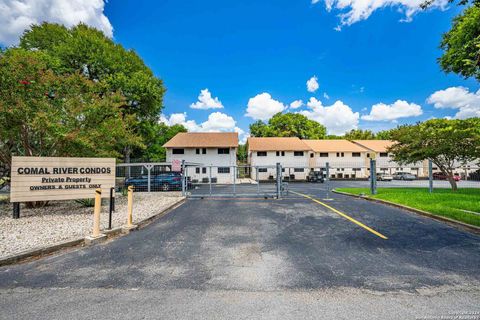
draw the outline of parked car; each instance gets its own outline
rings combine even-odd
[[[476,181],[480,181],[480,168],[479,170],[475,170],[477,171],[471,172],[468,176],[468,180]]]
[[[403,172],[397,172],[392,176],[394,180],[404,180],[408,181],[415,180],[418,178],[414,175],[409,173]]]
[[[436,172],[432,174],[434,180],[448,180],[448,178],[446,174],[442,172]],[[455,173],[453,177],[455,181],[460,181],[461,179],[460,175],[456,174]]]
[[[393,179],[394,178],[390,175],[385,173],[381,173],[377,174],[377,181],[392,181]]]
[[[150,175],[150,187],[151,191],[160,191],[181,190],[182,186],[182,174],[178,172],[166,172],[155,175]],[[131,178],[125,180],[125,187],[134,186],[138,190],[142,191],[148,189],[148,175],[142,175],[142,176]],[[190,189],[192,188],[192,184],[189,179],[187,182],[187,188]]]
[[[325,180],[324,175],[322,171],[310,171],[306,178],[307,182],[317,182],[324,183]]]

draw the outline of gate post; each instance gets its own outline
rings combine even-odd
[[[147,190],[149,194],[151,191],[151,170],[153,166],[149,164],[148,165],[144,165],[144,166],[147,170],[147,176],[148,180],[147,183]]]
[[[233,166],[233,196],[236,197],[236,178],[237,166]]]
[[[182,196],[186,196],[185,185],[185,180],[187,179],[185,169],[185,160],[182,160],[181,166],[182,174]]]
[[[281,182],[282,184],[281,177],[282,177],[281,172],[282,168],[280,163],[276,163],[276,169],[277,173],[276,180],[276,189],[277,199],[280,199],[281,197]]]
[[[212,196],[212,165],[210,165],[209,168],[209,195]]]
[[[429,172],[428,171],[429,181],[429,192],[432,193],[433,193],[433,165],[432,160],[429,160],[428,164],[428,168]]]
[[[329,162],[326,162],[326,175],[325,179],[326,189],[326,198],[323,200],[333,200],[329,198],[330,191],[330,182],[329,184],[330,178],[330,166]],[[323,172],[322,173],[323,175]]]
[[[255,166],[255,171],[257,186],[257,195],[261,194],[260,193],[260,184],[259,177],[258,166]]]
[[[376,169],[376,160],[372,159],[370,159],[370,184],[371,194],[373,195],[377,194],[377,188]]]

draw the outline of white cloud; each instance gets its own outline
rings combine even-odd
[[[302,100],[297,100],[293,101],[290,105],[290,108],[293,109],[297,109],[303,106],[304,104]]]
[[[104,8],[105,4],[103,0],[4,0],[0,0],[0,43],[8,46],[17,44],[20,36],[30,25],[45,22],[59,23],[69,27],[73,26],[81,22],[101,30],[107,37],[113,37],[113,28],[109,20],[104,13]]]
[[[306,83],[306,84],[308,92],[312,92],[312,93],[316,91],[319,87],[318,78],[315,76],[311,77]]]
[[[338,32],[341,28],[341,26],[350,25],[360,21],[368,19],[374,11],[387,7],[397,7],[399,12],[401,12],[405,17],[400,21],[407,22],[411,21],[414,15],[421,10],[420,5],[426,1],[424,0],[312,0],[312,4],[315,4],[324,1],[328,12],[332,11],[333,9],[338,10],[342,13],[339,14],[340,20],[340,25],[335,28]],[[435,0],[432,5],[432,8],[446,9],[449,0]]]
[[[464,119],[472,117],[480,117],[480,89],[475,93],[470,92],[466,87],[451,87],[444,90],[440,90],[434,93],[427,99],[427,103],[433,104],[435,108],[442,109],[449,108],[458,110],[454,118],[460,119]]]
[[[212,112],[208,117],[206,121],[199,124],[194,120],[187,120],[187,113],[174,113],[167,117],[161,114],[160,121],[168,125],[172,125],[179,124],[183,125],[189,132],[216,132],[220,131],[227,132],[238,132],[240,141],[246,140],[248,136],[243,129],[236,126],[236,122],[233,117],[232,117],[220,112]]]
[[[190,105],[191,109],[216,109],[223,108],[223,106],[221,102],[217,97],[213,98],[207,87],[207,89],[202,89],[198,97],[198,101],[197,102]]]
[[[330,100],[330,96],[325,92],[324,91],[323,96],[324,98],[328,100],[329,98]]]
[[[341,135],[350,130],[358,128],[359,116],[359,112],[353,112],[352,109],[341,101],[336,101],[332,106],[323,106],[321,102],[312,96],[307,104],[307,106],[312,109],[299,112],[299,113],[304,115],[308,118],[316,121],[322,124],[326,127],[329,134]]]
[[[253,118],[255,120],[267,120],[272,117],[276,113],[284,111],[286,108],[283,103],[276,100],[272,99],[271,95],[267,93],[257,94],[255,97],[249,99],[245,116]]]
[[[220,112],[214,112],[209,115],[207,121],[201,123],[202,131],[208,131],[212,132],[219,131],[233,131],[235,128],[236,122],[232,117]]]
[[[389,121],[396,120],[402,118],[418,116],[423,114],[422,108],[418,105],[414,103],[409,103],[403,100],[398,100],[392,104],[388,105],[383,103],[379,103],[372,106],[370,114],[361,116],[361,120],[374,121]]]
[[[234,131],[238,133],[239,135],[239,144],[245,144],[248,138],[249,136],[250,138],[250,133],[247,133],[242,129],[238,127],[235,127]]]
[[[183,125],[188,131],[193,132],[202,131],[200,126],[193,120],[187,120],[187,115],[184,111],[184,113],[177,113],[171,114],[169,118],[161,114],[160,121],[170,126],[174,125],[179,124]]]

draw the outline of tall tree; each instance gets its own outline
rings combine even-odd
[[[20,47],[29,50],[43,51],[57,61],[54,71],[60,74],[69,74],[80,73],[92,81],[98,82],[103,93],[120,92],[125,98],[121,107],[124,114],[133,115],[139,121],[134,130],[144,138],[146,144],[151,144],[151,132],[158,122],[163,105],[163,96],[165,91],[162,81],[154,75],[139,56],[132,50],[127,50],[107,37],[100,31],[84,24],[80,24],[71,28],[67,28],[61,25],[48,23],[44,23],[40,25],[34,25],[24,33],[20,40]],[[133,148],[127,148],[125,154],[127,158],[133,151],[137,157],[141,155],[141,150]]]
[[[166,149],[162,146],[172,138],[178,133],[183,132],[187,132],[187,129],[183,126],[179,124],[169,126],[163,123],[159,123],[154,126],[150,126],[151,130],[150,132],[151,138],[147,139],[150,143],[147,144],[142,159],[148,161],[159,161],[161,162],[166,160]]]
[[[392,133],[391,135],[393,129],[390,129],[386,130],[380,131],[375,134],[375,139],[380,140],[392,140]]]
[[[457,120],[435,119],[413,125],[407,125],[401,126],[391,131],[391,137],[396,142],[389,150],[393,155],[394,161],[404,164],[413,163],[425,160],[430,160],[447,176],[453,190],[457,190],[457,185],[454,176],[454,169],[457,164],[480,159],[480,118],[471,118],[466,120]]]
[[[101,84],[90,80],[78,73],[59,75],[52,71],[57,65],[58,61],[42,51],[29,51],[17,48],[8,50],[0,54],[0,162],[10,165],[12,154],[30,156],[119,156],[118,150],[122,149],[125,145],[142,146],[141,138],[132,131],[137,122],[133,115],[124,114],[121,107],[126,99],[118,92],[103,93]]]
[[[345,132],[344,139],[351,140],[371,140],[375,139],[375,135],[372,131],[368,130],[356,129],[352,129],[352,130],[346,133]]]
[[[296,113],[278,113],[268,120],[268,124],[258,121],[250,125],[250,134],[255,137],[268,137],[272,136],[281,137],[297,137],[303,139],[321,139],[325,138],[326,132],[326,128],[318,122],[309,119],[303,115]]]
[[[237,159],[239,163],[245,164],[247,160],[248,156],[247,144],[239,144],[237,152]]]
[[[440,47],[445,51],[439,60],[441,68],[446,72],[453,72],[461,75],[466,78],[473,77],[480,81],[480,3],[465,9],[463,13],[456,17],[453,22],[452,29],[443,35]]]
[[[466,78],[473,77],[480,81],[480,0],[449,0],[450,3],[456,2],[460,5],[472,5],[465,9],[461,14],[454,18],[451,30],[444,34],[440,46],[444,53],[438,60],[441,67],[445,72],[453,72],[461,75]],[[425,9],[432,5],[436,0],[427,0],[421,5]]]

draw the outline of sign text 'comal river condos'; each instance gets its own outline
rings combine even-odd
[[[11,191],[10,202],[19,202],[60,200],[94,198],[95,189],[102,188],[102,197],[109,197],[109,192],[110,188],[115,186],[115,158],[80,158],[58,157],[20,157],[12,156],[11,177]]]

